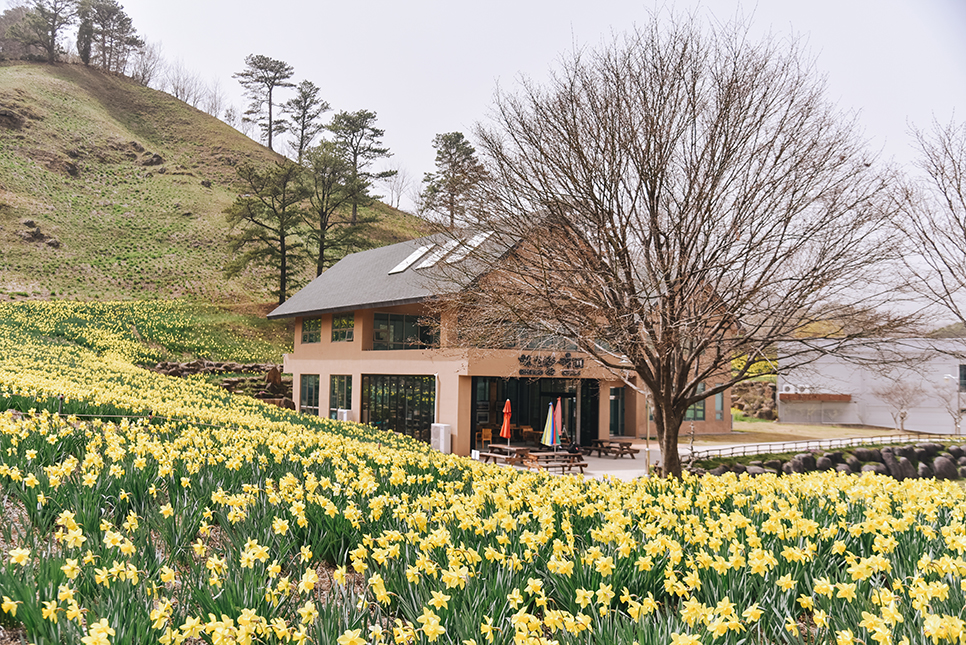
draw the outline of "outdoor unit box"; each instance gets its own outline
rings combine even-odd
[[[337,420],[342,421],[353,421],[352,416],[351,410],[347,409],[343,409],[339,408],[337,411]]]
[[[434,450],[447,454],[451,453],[451,425],[435,423],[431,427],[431,444]]]

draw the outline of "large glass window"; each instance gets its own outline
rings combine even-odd
[[[720,392],[715,395],[715,420],[723,420],[724,416],[724,392]]]
[[[332,375],[330,378],[329,417],[336,420],[338,409],[351,409],[352,385],[352,379],[351,375]]]
[[[362,421],[378,428],[405,434],[426,442],[430,442],[430,428],[435,418],[435,377],[414,375],[362,375]]]
[[[301,341],[303,344],[308,343],[319,343],[321,340],[321,318],[309,318],[302,320],[302,328]]]
[[[423,323],[425,318],[418,316],[387,313],[374,313],[373,350],[385,350],[418,349],[436,346],[438,339],[434,327]]]
[[[340,314],[333,315],[332,324],[332,342],[349,342],[353,340],[354,324],[354,313]]]
[[[959,385],[960,391],[966,391],[966,365],[959,365]]]
[[[317,415],[319,414],[319,393],[320,375],[301,374],[300,379],[300,411],[303,413]]]

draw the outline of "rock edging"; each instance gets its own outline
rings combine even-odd
[[[832,470],[849,474],[872,472],[893,477],[898,480],[935,478],[941,480],[953,480],[966,479],[966,447],[957,443],[944,444],[932,442],[882,447],[857,447],[849,451],[815,451],[799,453],[788,459],[751,460],[746,463],[727,465],[722,464],[710,470],[694,467],[688,470],[695,474],[711,474],[720,476],[728,472],[753,476],[768,474],[778,475]]]

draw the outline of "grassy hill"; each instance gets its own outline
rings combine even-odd
[[[234,167],[243,161],[268,163],[280,157],[218,120],[164,93],[78,65],[17,64],[0,65],[0,300],[62,298],[88,300],[186,297],[215,302],[255,302],[271,300],[267,289],[274,281],[264,274],[252,273],[230,281],[222,273],[227,257],[224,209],[234,200]],[[372,207],[384,218],[372,235],[377,243],[389,243],[417,236],[418,220],[378,202]]]

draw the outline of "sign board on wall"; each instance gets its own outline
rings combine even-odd
[[[564,377],[580,377],[584,366],[584,359],[572,356],[569,351],[559,358],[556,353],[545,355],[523,354],[518,357],[519,368],[518,375],[522,377],[529,377],[544,376],[553,377],[557,376]]]

